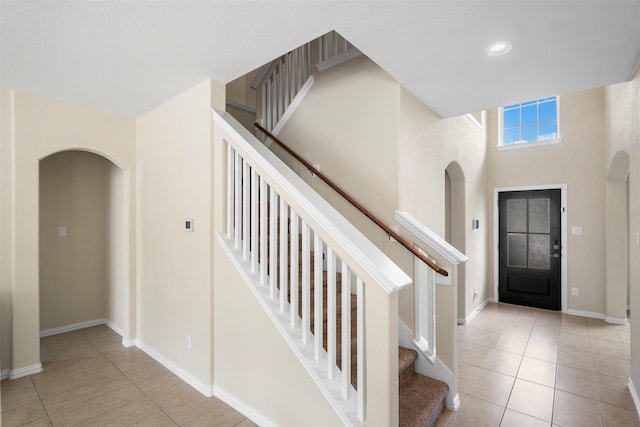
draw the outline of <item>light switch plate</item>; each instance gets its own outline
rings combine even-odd
[[[194,230],[194,219],[192,218],[187,218],[189,219],[185,219],[184,224],[185,231],[189,232],[193,232]]]
[[[583,227],[581,226],[573,226],[572,229],[572,234],[575,235],[582,235],[583,233]]]
[[[67,227],[65,226],[60,226],[58,232],[59,237],[67,237]]]

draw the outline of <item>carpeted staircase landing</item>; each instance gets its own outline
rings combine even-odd
[[[418,356],[417,352],[411,349],[400,347],[398,353],[399,361],[399,425],[403,427],[434,427],[445,409],[445,402],[448,385],[444,382],[421,375],[415,372],[415,361]]]

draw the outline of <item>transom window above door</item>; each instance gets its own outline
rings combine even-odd
[[[558,97],[552,96],[510,105],[504,107],[500,109],[500,141],[499,145],[504,147],[537,142],[558,142]]]

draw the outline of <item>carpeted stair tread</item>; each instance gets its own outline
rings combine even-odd
[[[414,363],[418,356],[418,353],[414,350],[400,346],[399,345],[398,352],[398,363],[399,381],[399,385],[401,388],[403,384],[412,377],[415,371],[414,368]]]
[[[400,388],[399,405],[399,425],[402,427],[430,427],[435,426],[445,408],[445,398],[449,386],[445,383],[416,373],[409,378]]]

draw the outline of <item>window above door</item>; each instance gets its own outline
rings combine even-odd
[[[558,127],[558,96],[552,96],[509,105],[499,109],[499,149],[534,146],[560,142]]]

